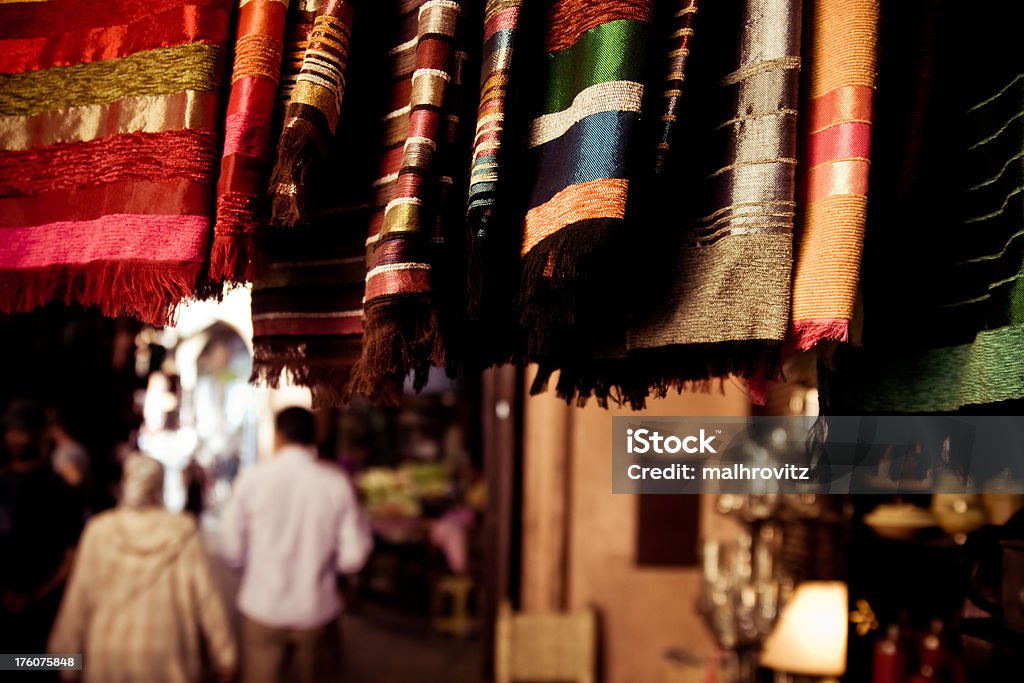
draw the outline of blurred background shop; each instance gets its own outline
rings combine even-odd
[[[509,367],[455,380],[434,375],[421,395],[408,394],[399,407],[382,409],[363,402],[317,413],[320,455],[348,471],[371,522],[376,547],[363,572],[338,581],[348,600],[339,647],[348,680],[369,683],[553,680],[684,683],[811,679],[893,682],[1010,681],[1019,659],[1024,628],[1018,597],[1024,576],[1020,507],[1024,500],[1018,493],[915,494],[906,484],[883,496],[760,495],[616,495],[611,493],[611,418],[624,409],[570,406],[552,395],[525,398],[530,373]],[[249,385],[251,357],[246,290],[237,290],[220,303],[183,307],[174,328],[157,329],[76,309],[48,308],[35,314],[0,317],[3,406],[28,398],[46,407],[67,435],[51,436],[55,451],[72,442],[85,451],[83,515],[94,514],[115,504],[120,464],[127,454],[139,449],[165,464],[165,506],[199,516],[211,557],[216,557],[218,520],[239,473],[271,455],[272,415],[284,406],[309,404],[307,391],[286,385],[274,390]],[[816,390],[793,384],[772,391],[766,406],[754,408],[744,387],[727,380],[719,389],[653,400],[643,415],[815,415]],[[237,575],[215,562],[216,575],[229,606],[238,583]],[[25,562],[25,558],[3,557],[5,566]]]

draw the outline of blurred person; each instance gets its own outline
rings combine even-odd
[[[49,409],[47,413],[48,428],[47,434],[54,447],[50,457],[54,471],[70,486],[76,489],[84,487],[90,470],[88,453],[85,447],[68,433],[65,416],[63,412],[57,409]]]
[[[275,421],[275,458],[241,474],[222,522],[222,552],[226,563],[244,571],[237,605],[243,616],[242,639],[243,656],[242,679],[245,683],[280,682],[288,666],[295,672],[294,680],[309,683],[331,680],[333,673],[318,669],[318,663],[330,658],[338,644],[337,622],[343,606],[337,587],[337,573],[354,573],[363,567],[372,548],[372,537],[350,481],[339,466],[317,459],[314,416],[308,410],[292,407],[279,412]]]
[[[80,673],[85,683],[191,683],[203,680],[202,652],[206,651],[221,681],[232,681],[237,667],[237,647],[220,593],[214,581],[196,522],[191,516],[169,512],[163,506],[164,470],[160,462],[143,455],[132,455],[125,461],[120,506],[96,515],[86,527],[70,581],[48,645],[50,653],[83,653],[83,672],[62,672],[66,680],[75,680]]]
[[[37,403],[25,401],[14,401],[3,416],[3,444],[9,461],[0,470],[0,649],[6,652],[39,653],[43,651],[61,599],[61,593],[71,569],[75,547],[82,523],[82,513],[70,488],[52,470],[44,448],[45,414]]]

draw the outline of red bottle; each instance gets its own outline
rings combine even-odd
[[[910,678],[909,683],[936,683],[935,670],[929,665],[922,665],[919,672]]]
[[[920,645],[919,661],[922,668],[928,666],[935,672],[945,671],[949,666],[951,658],[943,642],[943,625],[941,620],[937,619],[931,621],[929,632],[923,636]]]
[[[879,639],[875,644],[873,658],[873,672],[872,683],[907,683],[908,663],[907,654],[900,637],[899,627],[895,625],[890,625],[885,636]]]

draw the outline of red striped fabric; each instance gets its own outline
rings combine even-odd
[[[21,312],[55,301],[97,306],[107,315],[131,315],[151,324],[167,324],[180,300],[198,294],[209,253],[217,159],[217,101],[230,11],[229,0],[53,0],[0,6],[0,312]]]
[[[217,4],[192,2],[184,5],[180,4],[135,17],[125,23],[85,28],[64,34],[57,42],[51,34],[4,40],[4,51],[0,53],[0,73],[17,73],[123,57],[142,51],[188,43],[219,43],[223,38],[228,20],[228,12],[222,3]],[[64,4],[59,0],[49,0],[47,4],[59,5]]]
[[[223,157],[217,189],[218,197],[209,275],[214,282],[238,283],[251,281],[253,274],[253,234],[264,219],[262,206],[269,172],[271,123],[280,76],[288,0],[251,0],[240,3],[231,90],[228,103]]]

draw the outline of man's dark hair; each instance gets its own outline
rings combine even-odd
[[[275,428],[282,441],[286,443],[301,445],[315,445],[316,439],[315,419],[311,412],[301,407],[290,407],[278,413],[275,420]]]

